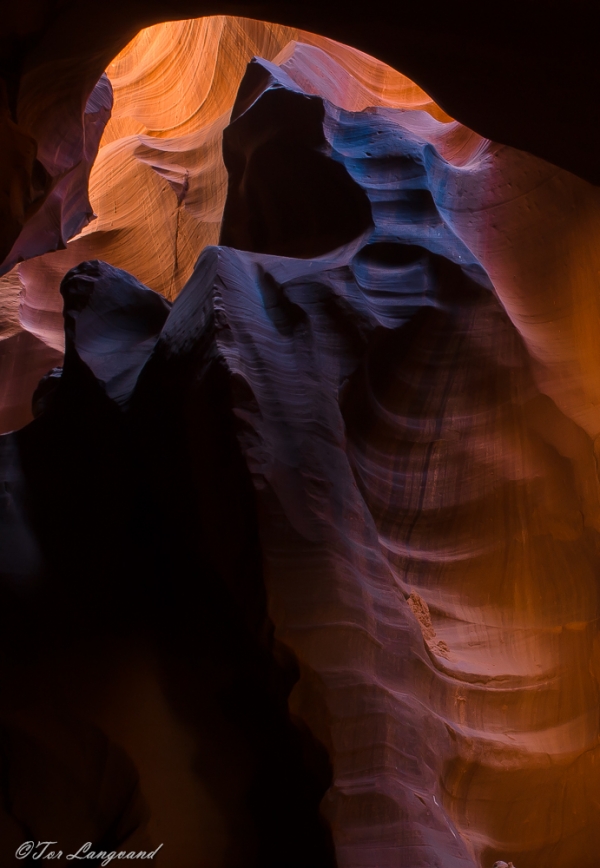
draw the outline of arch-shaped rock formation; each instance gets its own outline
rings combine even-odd
[[[517,868],[595,868],[598,853],[597,756],[599,748],[598,583],[600,524],[596,229],[600,214],[595,124],[577,111],[598,70],[574,94],[570,76],[584,76],[586,60],[564,74],[551,136],[546,93],[536,93],[532,63],[571,32],[560,6],[552,7],[529,55],[515,56],[539,20],[521,5],[520,33],[497,51],[517,13],[511,6],[493,34],[482,34],[470,3],[425,24],[422,9],[399,12],[374,4],[368,29],[353,8],[342,21],[324,5],[277,9],[278,24],[222,17],[172,22],[131,36],[140,23],[189,14],[196,6],[106,4],[102,11],[40,5],[6,19],[3,196],[5,275],[0,279],[4,433],[0,438],[0,571],[3,600],[2,699],[3,860],[9,865],[25,828],[35,837],[62,835],[64,844],[144,850],[162,844],[155,863],[173,868],[487,867],[512,860]],[[411,79],[329,36],[341,37],[407,70],[479,132],[454,120]],[[27,407],[34,384],[51,367],[34,394],[34,421]],[[48,812],[45,792],[60,789]],[[500,145],[478,134],[497,131]]]

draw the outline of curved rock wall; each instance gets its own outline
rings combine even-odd
[[[3,331],[17,374],[6,391],[8,427],[23,425],[21,351],[42,374],[62,348],[58,286],[66,268],[92,258],[63,281],[66,360],[36,391],[36,421],[2,440],[5,597],[14,625],[49,611],[66,631],[67,657],[85,646],[77,625],[90,616],[108,649],[115,628],[125,664],[93,659],[95,700],[68,678],[48,707],[83,710],[88,723],[130,756],[112,761],[111,804],[122,820],[113,842],[166,840],[156,864],[214,868],[338,866],[483,866],[510,859],[519,868],[593,868],[597,863],[598,637],[599,494],[597,468],[595,233],[599,202],[596,188],[527,154],[488,142],[445,115],[409,81],[351,48],[269,25],[210,18],[141,33],[108,70],[116,100],[89,183],[98,217],[62,250],[29,261],[7,275]],[[169,773],[143,744],[144,718],[125,696],[138,691],[156,712],[155,737],[173,763]],[[159,792],[181,779],[181,808],[202,819],[203,850],[197,825],[176,820]],[[23,798],[7,819],[46,834],[36,802]],[[38,671],[47,631],[41,630],[32,654]],[[82,832],[98,819],[90,806],[77,821]],[[19,279],[26,289],[19,324],[15,318]],[[129,781],[136,798],[121,804],[121,780]],[[82,583],[80,565],[92,550],[96,555]],[[10,786],[23,789],[26,771],[15,772]],[[65,744],[59,724],[46,739]],[[80,782],[92,806],[94,784]]]
[[[218,240],[228,181],[221,153],[221,139],[247,62],[256,54],[272,59],[300,34],[297,30],[241,19],[218,17],[160,24],[140,32],[111,63],[97,91],[106,95],[109,81],[114,97],[112,112],[95,123],[106,124],[89,181],[90,206],[73,203],[84,222],[94,213],[94,219],[80,231],[82,222],[63,229],[60,238],[46,237],[38,224],[51,206],[47,201],[30,229],[23,230],[14,253],[28,260],[10,274],[11,286],[23,285],[19,320],[25,329],[56,352],[50,355],[55,365],[64,346],[59,283],[66,270],[86,259],[101,258],[136,275],[141,281],[172,300],[189,277],[201,248]],[[354,109],[376,104],[422,108],[439,117],[445,117],[426,94],[403,75],[352,49],[316,35],[302,35],[331,54],[322,54],[320,80],[344,107]],[[32,376],[20,380],[14,391],[21,405],[5,413],[4,431],[18,427],[28,419]],[[80,196],[86,198],[89,163],[85,172],[67,174],[53,195],[56,206],[66,198],[64,183],[77,184]],[[20,344],[10,346],[12,378],[26,363],[17,357]],[[68,155],[69,135],[59,139],[59,153]],[[65,243],[75,233],[65,248],[48,255],[37,255]],[[44,356],[36,370],[39,379],[47,362]],[[53,153],[57,146],[54,138],[44,146]],[[59,124],[48,128],[48,135],[60,133]],[[29,231],[36,244],[26,246]]]

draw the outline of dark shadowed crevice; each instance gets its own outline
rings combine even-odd
[[[294,655],[275,642],[267,612],[254,489],[237,440],[231,388],[236,388],[236,404],[244,400],[239,391],[243,386],[215,353],[210,319],[204,335],[188,353],[172,356],[161,346],[144,372],[132,408],[133,431],[145,432],[143,460],[156,486],[151,496],[156,501],[154,548],[156,562],[152,627],[163,663],[164,688],[177,714],[210,741],[213,750],[200,753],[197,768],[232,825],[232,837],[226,865],[268,868],[327,868],[336,864],[331,834],[319,812],[319,804],[332,779],[328,755],[306,728],[291,722],[287,706],[287,697],[299,675]],[[190,684],[201,684],[202,704]]]
[[[67,345],[64,370],[52,378],[35,420],[14,437],[21,463],[28,522],[40,553],[30,578],[34,588],[24,600],[2,591],[13,625],[5,651],[27,661],[34,697],[23,714],[35,716],[43,693],[45,659],[88,659],[90,644],[107,648],[137,647],[156,661],[157,680],[170,712],[193,740],[192,771],[217,809],[228,842],[218,861],[219,868],[334,868],[336,863],[331,833],[318,808],[332,780],[329,756],[304,725],[290,718],[286,700],[299,675],[294,655],[275,641],[267,612],[254,491],[238,442],[232,408],[232,388],[240,389],[214,348],[213,319],[189,343],[187,352],[172,354],[163,341],[146,367],[133,395],[130,368],[149,356],[169,308],[161,298],[124,273],[94,261],[71,271],[63,282]],[[118,845],[122,816],[115,796],[115,817],[95,844]],[[65,720],[79,714],[77,685],[66,685]],[[74,834],[96,818],[91,804],[73,826]],[[107,669],[87,673],[100,697]],[[32,839],[41,835],[37,814],[31,814]],[[17,770],[18,786],[28,788],[26,774]],[[145,769],[139,768],[140,788],[144,795]],[[64,747],[66,764],[79,761]],[[128,339],[137,352],[127,352]]]

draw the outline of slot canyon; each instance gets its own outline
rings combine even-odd
[[[592,2],[426,4],[228,3],[171,0],[25,0],[2,11],[0,51],[0,866],[144,861],[168,868],[598,868],[600,853],[600,129]]]

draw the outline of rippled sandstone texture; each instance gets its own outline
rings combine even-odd
[[[598,486],[591,439],[543,393],[522,337],[502,306],[480,264],[459,237],[470,238],[459,218],[464,181],[489,155],[486,143],[455,128],[458,167],[444,160],[438,149],[451,153],[447,128],[427,115],[368,108],[362,114],[305,97],[294,78],[310,77],[305,49],[277,68],[255,61],[249,68],[224,136],[224,153],[230,180],[222,239],[257,254],[289,254],[289,239],[280,237],[283,176],[273,185],[273,153],[285,154],[301,112],[308,163],[326,154],[320,190],[332,189],[333,202],[343,202],[354,184],[369,200],[371,220],[360,226],[336,224],[348,244],[332,262],[315,260],[322,235],[316,231],[312,247],[296,233],[293,241],[308,260],[250,258],[223,250],[212,274],[217,343],[233,378],[233,413],[241,420],[238,437],[258,493],[265,579],[277,635],[301,661],[301,677],[289,701],[330,751],[334,784],[324,799],[340,862],[348,865],[489,863],[508,854],[518,865],[596,864],[597,809],[591,795],[597,787],[598,695],[593,651],[596,630]],[[178,299],[181,323],[198,321],[190,306],[193,290],[205,292],[209,259]],[[324,204],[307,186],[303,225],[319,224]],[[162,338],[176,345],[177,310]]]
[[[590,245],[573,277],[566,264],[579,238],[593,238],[598,193],[586,184],[524,154],[489,144],[459,125],[425,114],[344,104],[345,75],[312,47],[285,50],[277,66],[255,61],[242,85],[223,144],[230,182],[220,247],[207,249],[171,310],[157,297],[147,318],[136,300],[128,326],[110,297],[154,299],[149,290],[103,265],[86,265],[64,284],[68,352],[58,388],[43,389],[42,413],[31,426],[2,440],[11,484],[7,487],[8,577],[37,577],[50,591],[51,612],[61,625],[86,620],[110,645],[115,615],[125,666],[106,660],[93,674],[112,672],[100,711],[88,696],[87,716],[134,758],[150,819],[135,801],[137,829],[178,837],[159,791],[180,782],[154,766],[130,704],[117,692],[136,686],[156,713],[158,742],[174,751],[184,785],[180,805],[196,808],[182,840],[197,843],[206,866],[252,864],[333,864],[330,836],[316,813],[321,797],[339,865],[487,865],[508,857],[518,866],[596,865],[598,707],[596,646],[598,493],[594,449],[593,295],[586,291],[596,262]],[[144,339],[132,369],[128,353],[105,351]],[[324,215],[337,251],[322,251]],[[546,313],[563,290],[560,324]],[[80,565],[92,550],[96,559],[81,584]],[[174,172],[175,196],[185,193],[185,174]],[[111,779],[112,805],[119,805],[117,774]],[[287,821],[273,841],[273,817]],[[318,99],[326,69],[328,103]],[[12,613],[24,605],[13,588]],[[285,716],[287,694],[296,723]],[[193,705],[201,682],[203,704]],[[58,497],[56,515],[45,504]],[[298,200],[303,220],[293,223]]]
[[[256,54],[272,59],[300,34],[297,30],[269,24],[222,17],[166,24],[141,32],[107,68],[115,101],[90,178],[90,199],[96,218],[63,250],[28,260],[4,278],[13,309],[19,304],[18,293],[22,290],[18,318],[28,343],[22,354],[17,337],[9,344],[14,403],[4,408],[4,431],[21,426],[30,418],[29,397],[36,380],[31,361],[26,369],[26,354],[31,355],[32,334],[50,349],[54,365],[64,344],[59,285],[64,272],[86,259],[100,257],[135,274],[141,280],[170,299],[175,297],[190,275],[201,248],[218,241],[227,186],[227,175],[221,152],[221,137],[247,62]],[[379,103],[426,109],[438,117],[446,117],[430,98],[406,77],[351,49],[310,33],[302,37],[328,50],[333,58],[321,57],[320,86],[333,91],[348,109]],[[52,139],[52,147],[68,153],[69,141]],[[38,379],[47,367],[48,349],[37,365]],[[50,249],[60,242],[45,238]]]

